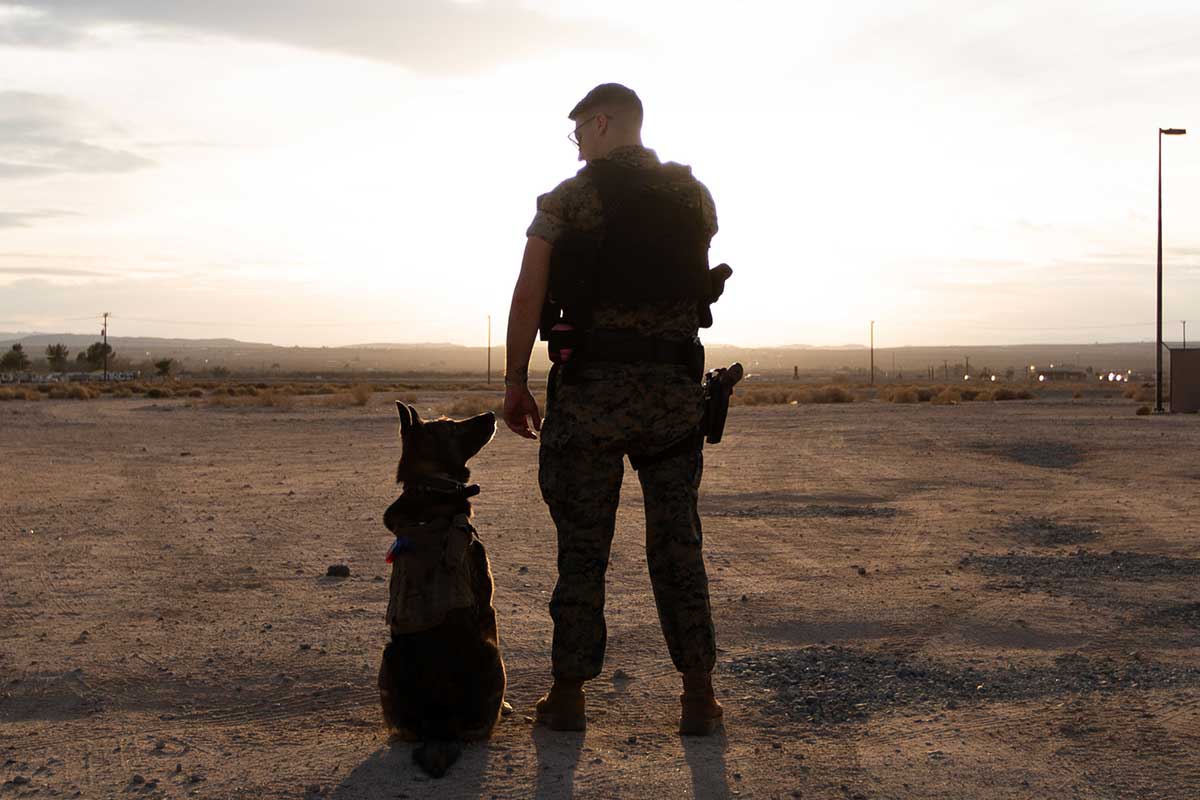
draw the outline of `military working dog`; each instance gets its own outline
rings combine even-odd
[[[501,713],[507,679],[499,646],[496,614],[492,605],[493,581],[486,552],[471,524],[471,498],[480,487],[467,484],[470,474],[465,463],[485,446],[495,434],[495,415],[489,412],[461,421],[446,419],[423,421],[413,407],[397,402],[403,451],[397,469],[397,482],[403,485],[402,495],[385,511],[384,524],[396,537],[388,556],[392,564],[387,615],[391,638],[384,650],[378,680],[384,720],[399,737],[421,743],[413,752],[414,761],[430,775],[440,778],[460,754],[460,743],[489,736]]]

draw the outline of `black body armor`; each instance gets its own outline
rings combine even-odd
[[[551,256],[549,294],[540,325],[542,338],[548,341],[550,330],[561,321],[582,332],[591,328],[591,309],[595,303],[631,305],[663,301],[695,301],[700,308],[701,327],[710,327],[712,320],[708,305],[715,299],[708,267],[708,238],[699,204],[689,205],[679,186],[691,178],[680,173],[687,168],[671,165],[631,167],[604,160],[589,163],[583,170],[599,194],[604,223],[598,232],[568,232],[555,243]]]

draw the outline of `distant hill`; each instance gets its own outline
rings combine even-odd
[[[113,336],[108,338],[118,357],[137,365],[168,357],[176,359],[184,371],[199,372],[219,366],[244,374],[308,373],[331,377],[370,373],[461,376],[476,380],[487,375],[487,348],[440,343],[375,343],[333,347],[285,347],[226,338],[188,339]],[[877,375],[886,379],[895,373],[908,380],[927,380],[930,368],[939,381],[964,368],[968,358],[973,372],[985,367],[1002,375],[1009,367],[1019,376],[1032,365],[1093,367],[1098,372],[1134,370],[1145,374],[1154,370],[1154,343],[1110,343],[1102,344],[1059,344],[877,348],[874,353]],[[837,373],[866,374],[870,361],[869,349],[859,344],[834,347],[798,345],[750,348],[713,344],[706,347],[710,367],[741,360],[749,373],[787,378],[796,369],[817,379]],[[40,358],[47,344],[64,343],[70,348],[72,356],[100,338],[92,335],[37,333],[0,333],[0,351],[20,340],[31,357]],[[544,345],[538,342],[530,368],[536,375],[550,368]],[[491,366],[494,380],[503,374],[503,346],[492,347]]]

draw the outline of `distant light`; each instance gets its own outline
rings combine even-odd
[[[1044,374],[1040,375],[1038,377],[1039,382],[1044,382],[1045,378]]]
[[[969,380],[970,378],[969,373],[968,375],[964,375],[963,378],[965,380]]]
[[[1054,364],[1052,363],[1049,365],[1052,370],[1054,368]]]
[[[1029,371],[1034,371],[1036,370],[1036,366],[1034,365],[1030,365],[1029,369],[1031,370]]]
[[[1108,380],[1110,381],[1114,381],[1115,379],[1115,373],[1111,372],[1108,375]]]
[[[996,376],[994,375],[992,375],[990,379],[992,382],[996,381]]]

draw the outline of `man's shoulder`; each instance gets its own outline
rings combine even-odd
[[[593,183],[588,174],[586,165],[574,175],[560,182],[548,192],[539,196],[539,206],[544,198],[560,201],[565,201],[595,191]]]

